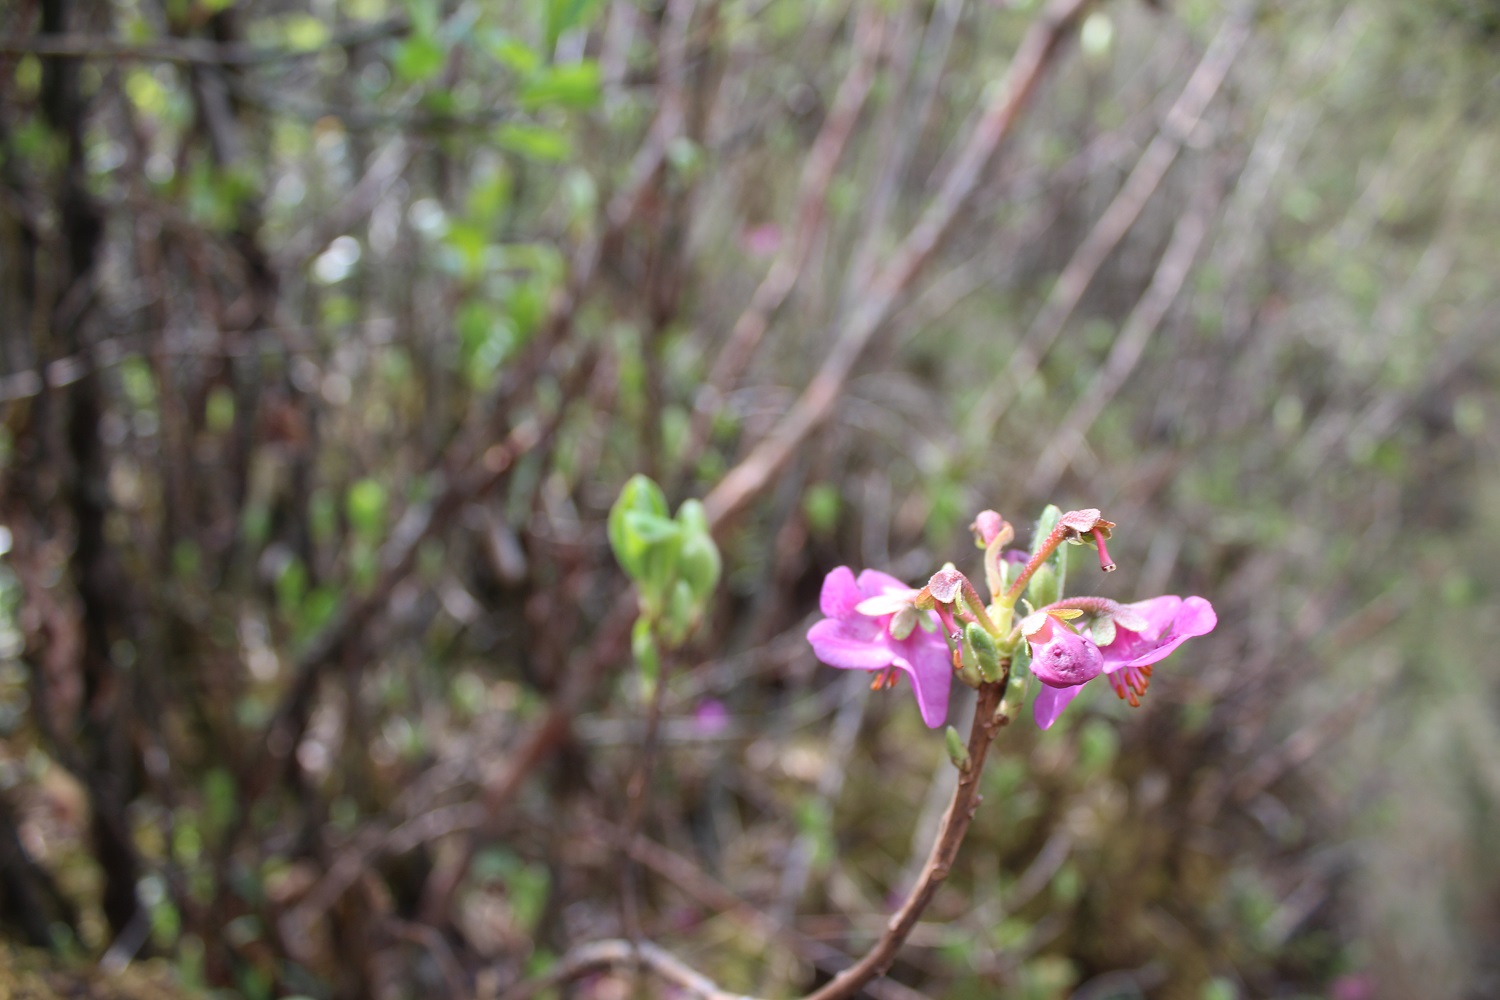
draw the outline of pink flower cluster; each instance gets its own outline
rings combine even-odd
[[[1167,595],[1124,606],[1097,598],[1075,598],[1027,617],[1020,627],[1032,653],[1031,671],[1042,684],[1032,709],[1038,726],[1048,729],[1086,683],[1103,674],[1120,697],[1137,706],[1148,685],[1153,666],[1191,637],[1207,634],[1218,624],[1212,605],[1204,598]],[[952,621],[934,621],[935,612],[914,609],[920,592],[877,570],[864,570],[857,578],[849,567],[838,567],[826,576],[819,603],[825,618],[813,625],[807,636],[819,660],[835,667],[879,672],[873,687],[893,686],[898,671],[910,677],[924,723],[935,728],[945,721],[956,663],[943,631]],[[1073,627],[1068,619],[1084,613],[1066,606],[1076,602],[1111,623],[1108,629],[1094,628],[1094,635],[1113,634],[1103,643]]]

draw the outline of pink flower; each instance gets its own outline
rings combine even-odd
[[[1168,595],[1118,607],[1112,617],[1115,632],[1112,639],[1101,647],[1061,623],[1050,621],[1028,636],[1033,656],[1033,671],[1043,683],[1034,705],[1034,717],[1040,728],[1048,729],[1087,681],[1103,672],[1118,696],[1136,706],[1148,687],[1153,664],[1165,658],[1187,639],[1211,632],[1218,622],[1210,602],[1198,596],[1184,598]],[[1089,672],[1095,653],[1102,659],[1102,669]]]
[[[953,673],[952,659],[942,633],[925,629],[919,619],[931,617],[913,609],[911,603],[918,591],[879,571],[865,570],[856,579],[850,567],[837,567],[826,576],[820,598],[820,609],[826,617],[813,625],[807,636],[819,661],[838,668],[883,671],[872,686],[878,688],[895,684],[897,669],[910,676],[923,720],[930,729],[942,725],[946,717]]]

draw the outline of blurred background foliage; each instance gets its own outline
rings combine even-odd
[[[975,563],[966,524],[984,506],[1027,526],[1044,503],[1099,507],[1118,524],[1110,579],[1080,559],[1071,588],[1130,600],[1168,591],[1212,598],[1220,628],[1176,655],[1135,713],[1095,691],[1050,732],[1006,731],[961,863],[875,997],[1500,997],[1500,737],[1496,239],[1500,226],[1500,7],[1491,0],[1088,4],[943,241],[839,380],[824,418],[729,511],[712,495],[783,419],[872,294],[881,267],[939,191],[1040,9],[1024,0],[541,0],[493,5],[469,0],[12,0],[0,12],[0,915],[16,946],[0,971],[16,991],[42,991],[38,948],[100,995],[128,995],[143,974],[245,997],[498,996],[584,942],[637,930],[735,990],[796,996],[864,950],[923,857],[954,770],[908,701],[816,665],[803,638],[826,570],[853,563],[919,581],[945,560]],[[705,494],[725,573],[697,636],[660,662],[659,746],[633,797],[649,691],[631,665],[632,596],[608,552],[607,510],[635,472],[664,484],[670,508]],[[652,992],[655,984],[602,975],[575,987],[580,997]]]

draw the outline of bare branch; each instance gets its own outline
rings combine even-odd
[[[1064,40],[1091,0],[1053,0],[1028,31],[995,98],[960,153],[936,197],[871,284],[859,305],[837,331],[834,346],[814,378],[778,425],[710,492],[704,500],[710,522],[718,529],[764,489],[816,427],[828,417],[851,371],[875,333],[882,327],[905,292],[933,255],[977,188],[987,165],[1026,107]]]
[[[1220,88],[1253,26],[1253,3],[1226,20],[1195,69],[1162,126],[1107,209],[1068,262],[1016,350],[1008,367],[974,408],[973,428],[977,440],[989,440],[1020,389],[1035,375],[1050,348],[1061,334],[1102,266],[1137,221]]]

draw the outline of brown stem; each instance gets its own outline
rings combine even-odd
[[[917,880],[898,912],[891,918],[880,938],[861,959],[802,1000],[846,1000],[887,969],[950,871],[981,799],[979,785],[989,747],[998,731],[1011,720],[999,711],[1008,676],[1003,676],[998,682],[980,686],[967,746],[970,764],[963,770],[933,846]],[[555,969],[544,978],[519,984],[503,996],[503,1000],[527,1000],[540,992],[600,968],[639,964],[705,1000],[750,1000],[726,991],[679,961],[671,953],[649,942],[601,941],[576,947],[567,954]]]
[[[995,714],[1005,687],[1006,677],[997,682],[980,686],[968,744],[970,766],[961,775],[938,835],[916,884],[875,945],[857,962],[821,988],[806,996],[803,1000],[843,1000],[854,995],[866,983],[886,970],[949,873],[980,801],[979,785],[988,749],[998,730],[1009,720]]]

